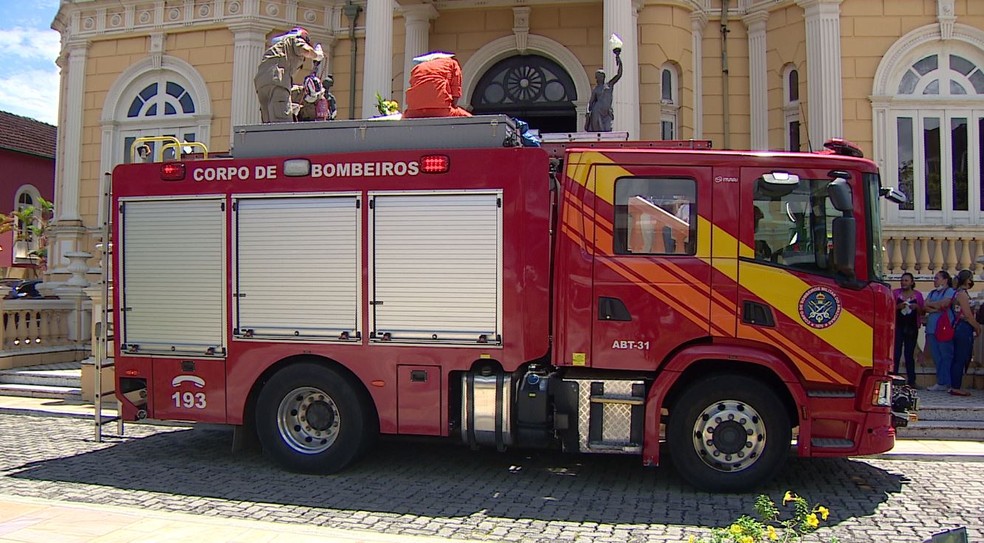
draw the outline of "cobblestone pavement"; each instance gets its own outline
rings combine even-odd
[[[984,463],[838,459],[790,460],[776,482],[758,492],[736,495],[711,495],[688,488],[668,467],[642,468],[637,457],[563,455],[555,452],[474,452],[457,445],[384,438],[363,461],[337,476],[314,476],[285,473],[256,452],[230,453],[232,432],[227,428],[127,425],[126,436],[95,443],[91,421],[74,418],[0,413],[0,494],[105,504],[377,532],[530,543],[551,542],[622,543],[652,541],[685,541],[701,527],[725,526],[741,514],[752,514],[755,496],[765,492],[778,501],[788,488],[831,509],[831,515],[819,537],[835,536],[843,542],[916,542],[944,528],[967,525],[971,541],[984,541]]]

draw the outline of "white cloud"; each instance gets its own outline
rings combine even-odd
[[[0,54],[8,59],[12,57],[32,61],[38,61],[54,63],[60,52],[60,37],[58,32],[51,30],[42,30],[19,27],[0,29]]]
[[[60,77],[57,70],[46,71],[40,70],[24,70],[8,74],[0,78],[0,109],[19,115],[36,119],[53,125],[57,124]]]
[[[0,29],[0,56],[5,60],[0,67],[0,109],[6,111],[52,124],[56,124],[57,116],[59,85],[59,70],[54,61],[60,53],[60,36],[56,31],[19,27]]]

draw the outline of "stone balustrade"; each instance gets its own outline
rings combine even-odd
[[[883,239],[885,250],[883,262],[885,273],[892,278],[896,278],[904,272],[910,272],[920,279],[931,279],[935,272],[943,268],[953,274],[963,269],[970,269],[980,278],[981,264],[978,260],[984,256],[984,230],[976,228],[933,227],[927,226],[914,227],[886,226],[883,230]]]
[[[17,300],[0,300],[0,309],[2,313],[3,325],[0,329],[0,348],[7,352],[72,344],[69,331],[69,320],[75,308],[75,304],[70,301],[56,300],[30,300],[21,299]]]

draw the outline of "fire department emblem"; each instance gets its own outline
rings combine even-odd
[[[823,287],[813,287],[804,293],[799,302],[799,312],[803,321],[811,327],[819,329],[827,328],[836,322],[841,312],[841,304],[839,298],[831,291]]]

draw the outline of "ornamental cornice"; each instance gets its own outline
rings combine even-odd
[[[290,0],[284,3],[265,3],[262,8],[257,0],[214,0],[204,3],[186,2],[180,5],[168,5],[161,1],[136,4],[95,0],[84,4],[63,4],[51,26],[62,34],[76,38],[93,40],[125,35],[158,32],[170,33],[177,30],[186,31],[190,28],[203,28],[226,27],[235,32],[257,30],[269,32],[275,29],[287,29],[294,26],[304,26],[326,36],[348,30],[346,26],[340,26],[336,6]]]

